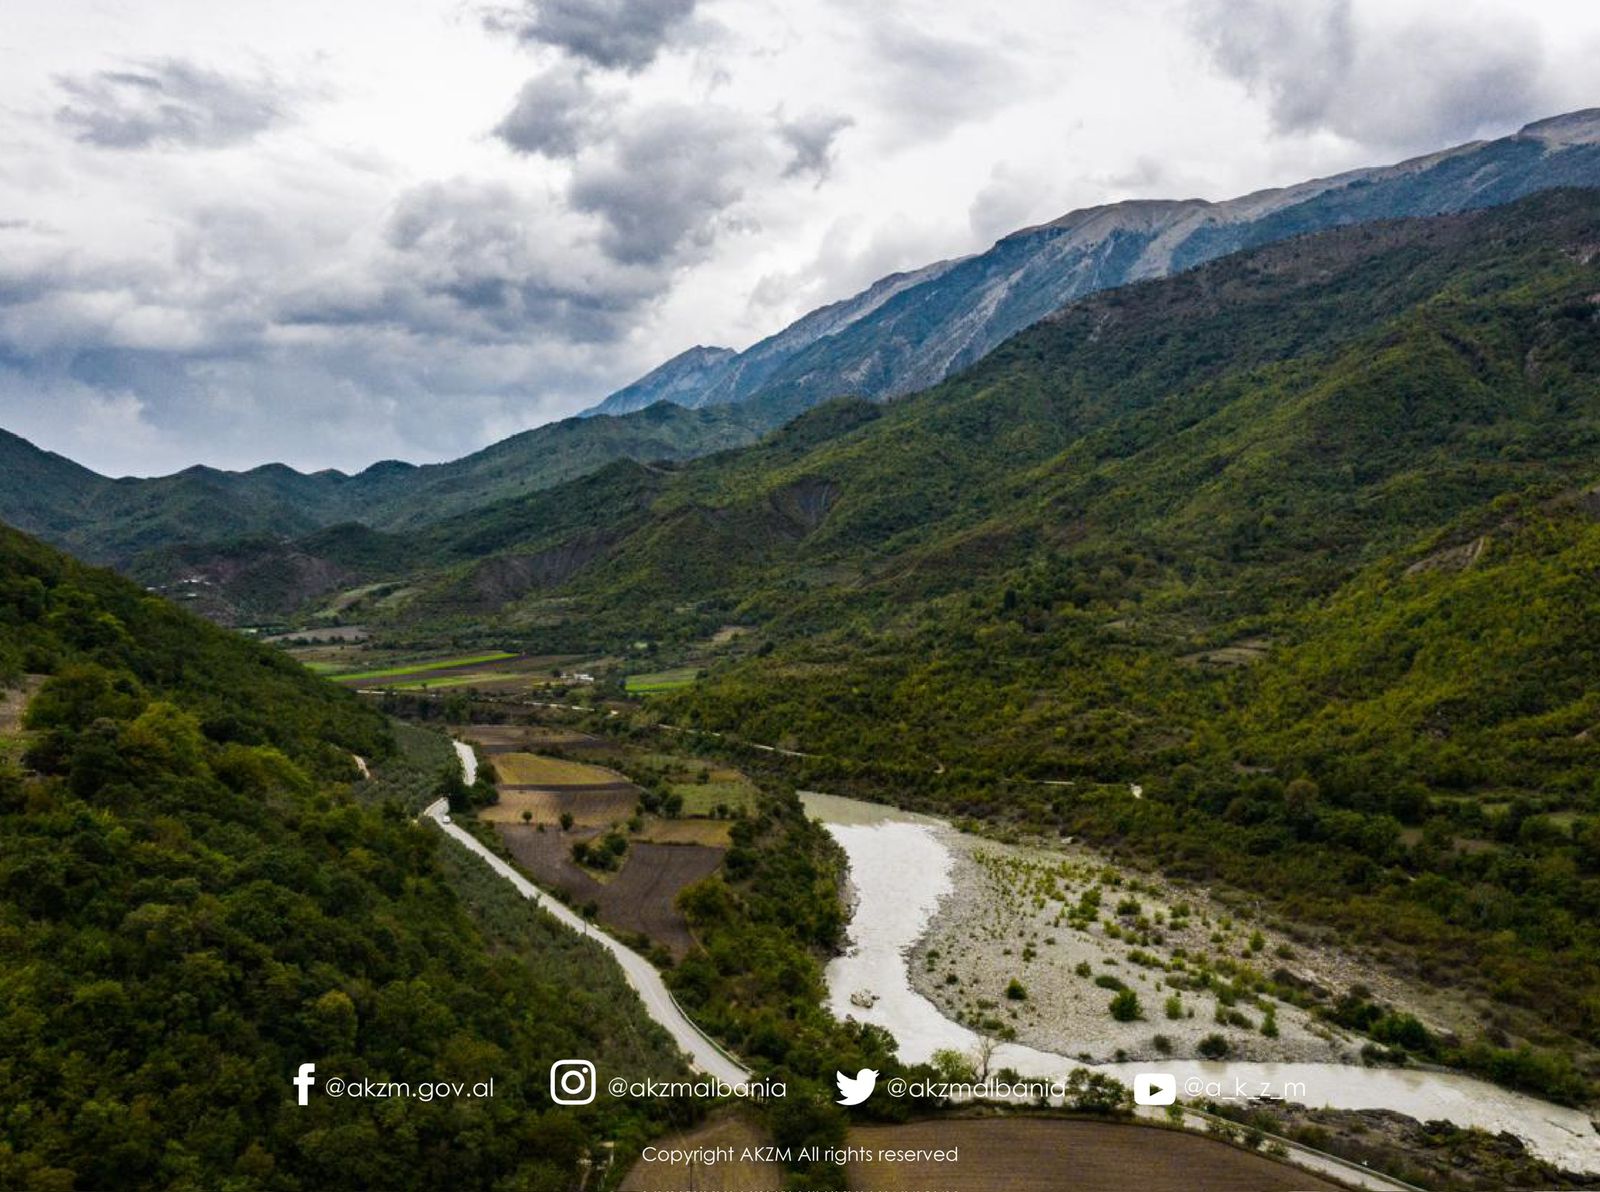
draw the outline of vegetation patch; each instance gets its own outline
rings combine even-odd
[[[654,673],[628,676],[625,682],[625,690],[630,694],[653,694],[676,690],[690,686],[696,681],[698,672],[695,668],[685,667]]]

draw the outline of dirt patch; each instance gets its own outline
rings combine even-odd
[[[678,893],[687,886],[710,875],[720,866],[726,849],[688,844],[658,844],[633,840],[621,870],[603,884],[572,862],[571,844],[598,836],[597,830],[540,832],[531,825],[500,823],[496,827],[516,861],[541,885],[563,892],[580,906],[593,902],[598,908],[597,918],[605,926],[624,932],[640,932],[667,948],[678,959],[687,954],[693,942],[686,920],[675,904]]]
[[[1253,665],[1266,657],[1271,648],[1271,640],[1264,638],[1248,638],[1224,646],[1183,656],[1180,661],[1190,664],[1201,664],[1225,667],[1237,667]]]
[[[23,678],[19,686],[11,688],[0,688],[0,735],[17,736],[23,731],[21,722],[24,711],[33,694],[44,681],[47,676],[29,675]]]
[[[1471,542],[1441,550],[1409,565],[1404,574],[1411,575],[1432,571],[1457,572],[1467,570],[1480,559],[1488,543],[1488,536],[1481,536]]]
[[[964,1192],[1056,1192],[1068,1186],[1076,1192],[1209,1192],[1335,1192],[1338,1186],[1276,1161],[1197,1134],[1114,1122],[1006,1117],[987,1119],[945,1119],[894,1126],[860,1126],[850,1130],[848,1144],[876,1151],[957,1149],[958,1162],[866,1162],[847,1165],[851,1186],[897,1192],[949,1187]]]

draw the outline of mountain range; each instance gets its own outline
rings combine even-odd
[[[154,479],[109,479],[0,431],[0,518],[92,561],[112,564],[160,591],[181,583],[207,614],[232,623],[282,619],[325,594],[413,571],[423,560],[459,559],[453,547],[418,549],[417,542],[494,541],[491,557],[511,543],[551,538],[571,522],[572,507],[604,511],[603,486],[626,476],[627,510],[669,474],[662,466],[752,444],[811,407],[841,397],[884,399],[903,395],[990,356],[1006,338],[1102,291],[1193,270],[1200,262],[1332,227],[1375,227],[1374,220],[1488,208],[1559,185],[1600,186],[1600,108],[1532,123],[1513,136],[1465,145],[1393,166],[1358,171],[1221,203],[1133,201],[1088,209],[1005,237],[988,252],[886,277],[853,298],[819,309],[744,352],[697,346],[580,416],[530,430],[454,462],[419,467],[387,460],[352,476],[332,470],[308,475],[278,464],[236,473],[201,467]],[[488,604],[534,580],[547,584],[603,557],[602,545],[620,541],[627,516],[587,527],[582,547],[565,544],[548,563],[530,567],[479,560]],[[868,418],[870,411],[806,419],[776,441],[788,444]],[[917,509],[946,478],[937,464],[908,482],[903,507]],[[1032,445],[999,438],[1031,459],[1042,443],[1064,448],[1068,441],[1053,429]],[[521,522],[510,535],[485,532],[514,514]],[[824,501],[831,481],[797,501]],[[1015,458],[994,457],[995,468],[1013,466]]]
[[[1216,203],[1203,200],[1129,201],[1078,210],[1051,222],[1012,233],[981,254],[936,263],[880,280],[848,300],[823,307],[742,352],[696,346],[598,404],[590,413],[623,414],[662,400],[693,407],[743,402],[759,395],[781,395],[803,405],[841,395],[889,398],[927,387],[980,359],[1004,340],[1076,297],[1136,281],[1173,274],[1218,256],[1319,229],[1378,219],[1439,214],[1502,203],[1553,186],[1600,184],[1600,108],[1531,123],[1512,136],[1460,146],[1390,166],[1363,169]]]

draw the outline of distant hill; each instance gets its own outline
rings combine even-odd
[[[356,522],[379,529],[405,528],[572,479],[619,459],[650,460],[683,459],[751,442],[786,417],[787,408],[778,399],[738,409],[694,410],[664,402],[622,417],[572,418],[525,431],[454,462],[419,466],[387,460],[352,476],[332,470],[307,475],[277,463],[238,473],[197,466],[173,475],[149,479],[109,479],[0,430],[0,518],[58,544],[87,560],[129,568],[140,555],[190,544],[255,539],[286,541],[339,523]]]
[[[1134,281],[1167,275],[1229,253],[1307,232],[1371,220],[1454,212],[1502,203],[1554,186],[1600,186],[1600,108],[1532,123],[1513,136],[1465,145],[1391,166],[1365,169],[1216,203],[1199,200],[1128,201],[1073,212],[1054,221],[1010,234],[981,254],[885,278],[853,298],[822,308],[741,353],[698,359],[694,375],[676,370],[670,391],[646,378],[604,399],[592,412],[621,413],[662,398],[695,407],[742,402],[758,395],[781,395],[799,406],[845,395],[885,398],[920,390],[974,363],[1009,337],[1072,299]]]

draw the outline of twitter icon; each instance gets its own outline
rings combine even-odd
[[[874,1090],[878,1074],[876,1070],[862,1069],[853,1077],[847,1076],[843,1071],[836,1072],[836,1083],[840,1096],[837,1103],[846,1106],[852,1106],[860,1104],[868,1098]]]

